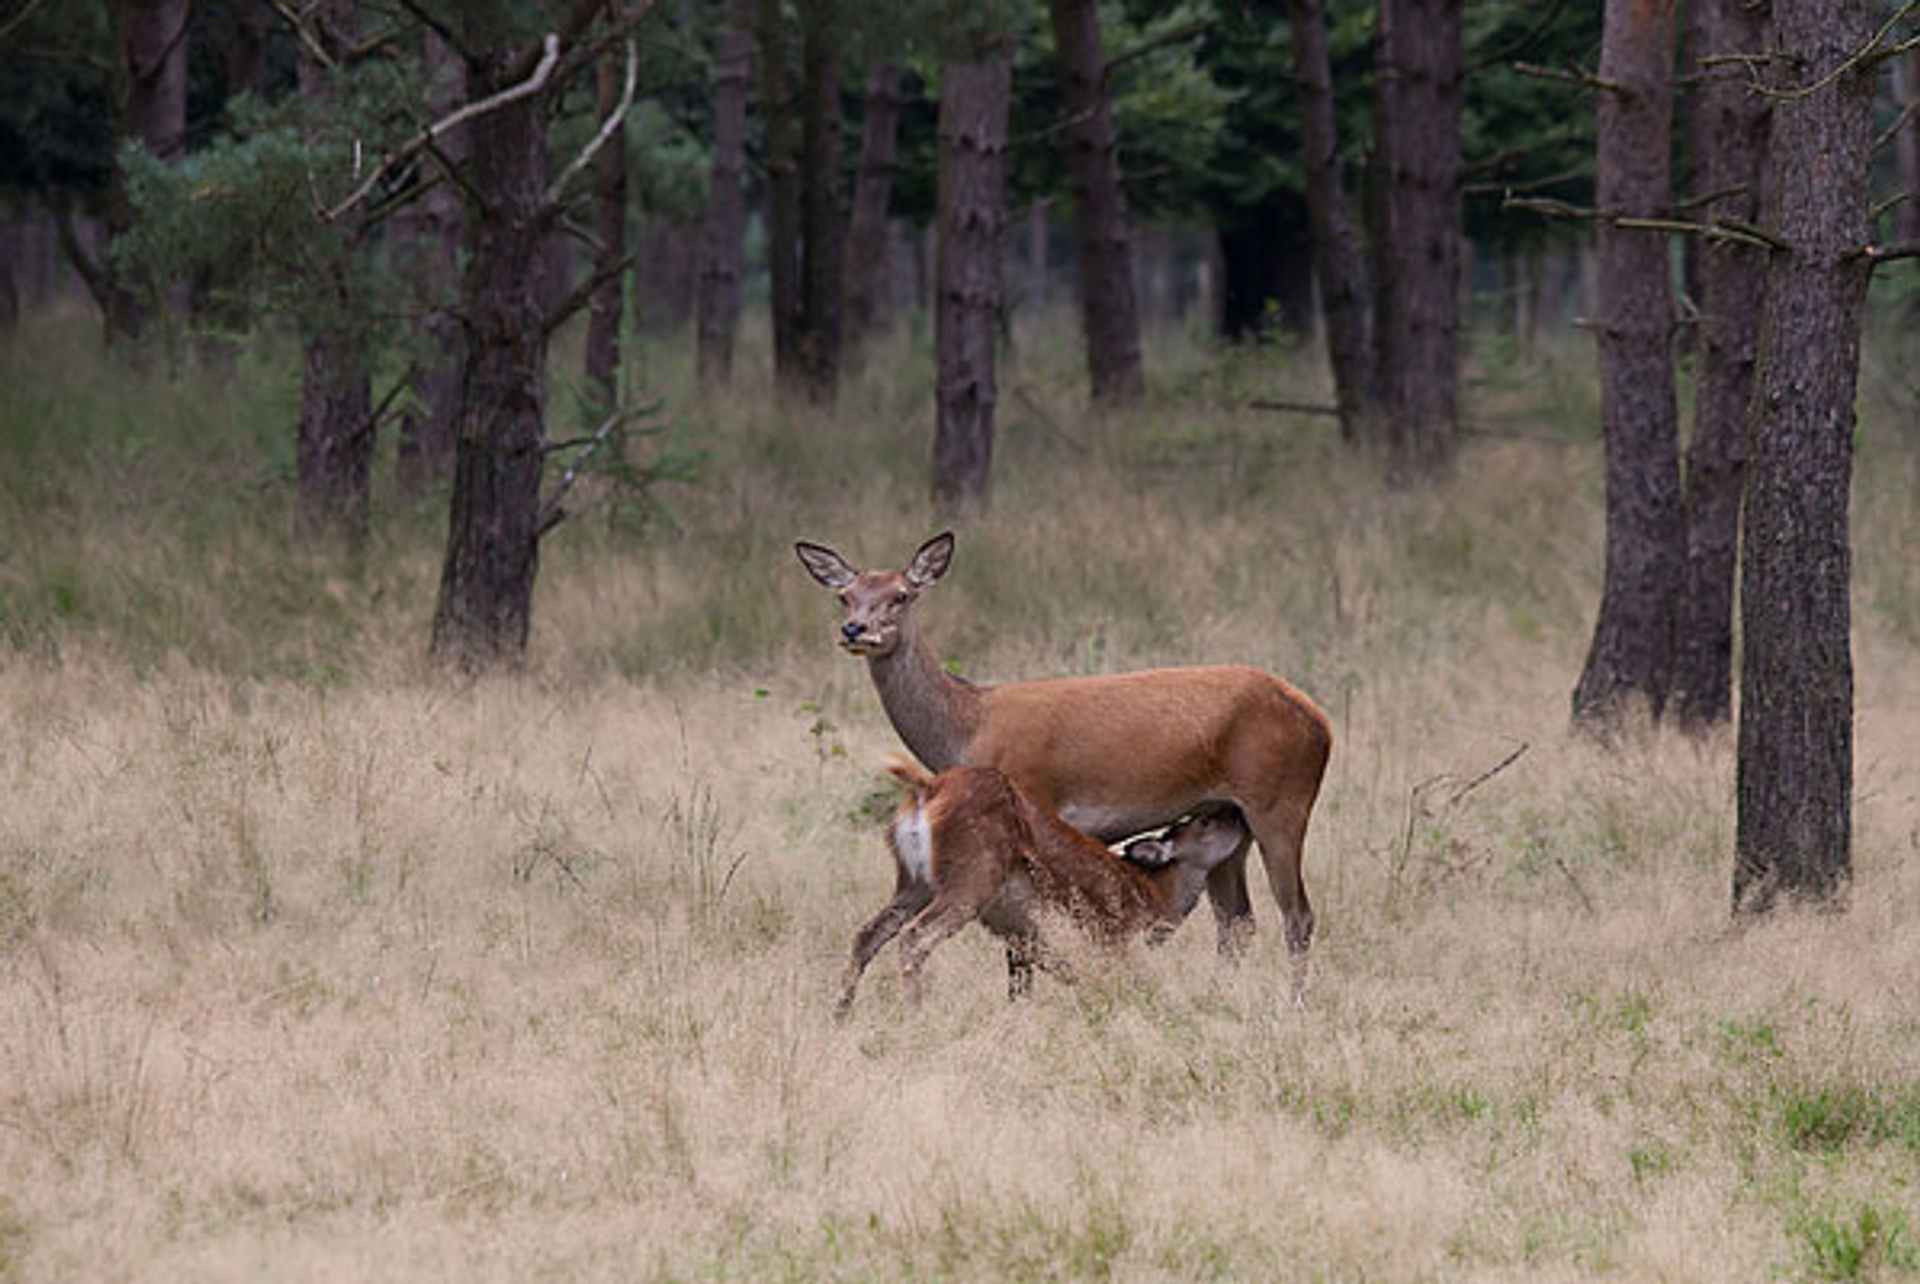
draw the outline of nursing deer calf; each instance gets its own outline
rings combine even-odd
[[[836,1012],[843,1017],[851,1007],[860,977],[875,954],[898,934],[903,998],[911,1005],[920,1002],[920,970],[931,950],[968,923],[977,920],[1008,942],[1010,950],[1023,957],[1047,957],[1034,911],[1045,906],[1063,913],[1105,944],[1137,936],[1159,939],[1179,924],[1198,902],[1211,870],[1244,850],[1248,833],[1236,812],[1220,808],[1189,817],[1157,837],[1135,839],[1118,858],[1104,845],[1034,804],[998,770],[959,766],[932,777],[903,762],[890,768],[909,793],[886,832],[897,870],[893,899],[857,932]]]
[[[1298,987],[1315,920],[1301,873],[1305,835],[1332,745],[1328,720],[1310,698],[1280,678],[1246,666],[1210,666],[978,686],[945,671],[916,629],[910,609],[950,566],[955,539],[944,533],[924,543],[903,570],[857,570],[830,548],[801,541],[795,551],[812,578],[835,592],[844,609],[838,631],[840,646],[864,660],[891,723],[915,758],[936,772],[962,765],[993,768],[1012,781],[1032,804],[1106,843],[1224,804],[1238,810],[1261,851],[1270,886],[1280,907]],[[1225,950],[1233,948],[1252,916],[1244,878],[1245,839],[1237,851],[1214,866],[1207,885]]]

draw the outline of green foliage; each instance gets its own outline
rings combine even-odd
[[[1800,1243],[1803,1264],[1808,1275],[1816,1280],[1847,1281],[1875,1278],[1889,1272],[1908,1276],[1920,1269],[1920,1256],[1903,1214],[1898,1209],[1885,1209],[1870,1203],[1861,1203],[1849,1211],[1825,1211],[1810,1213],[1798,1218],[1790,1228]]]
[[[0,198],[94,197],[104,188],[109,168],[114,90],[106,50],[111,46],[108,10],[104,3],[67,3],[7,8],[6,35],[0,37]]]

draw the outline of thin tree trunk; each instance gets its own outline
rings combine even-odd
[[[1365,263],[1359,234],[1352,218],[1340,166],[1324,0],[1288,0],[1288,19],[1294,50],[1294,76],[1301,120],[1301,144],[1320,302],[1343,437],[1353,442],[1365,436],[1375,408],[1376,392]]]
[[[1011,81],[1012,42],[1003,38],[973,59],[949,61],[944,68],[939,120],[938,235],[936,286],[937,419],[931,491],[936,509],[953,514],[978,514],[989,504],[996,396],[995,361],[1001,299],[1001,240],[1006,219],[1004,165]]]
[[[1741,557],[1742,677],[1737,756],[1737,853],[1732,892],[1736,911],[1763,912],[1783,894],[1794,900],[1837,903],[1850,883],[1853,684],[1850,645],[1850,555],[1848,511],[1861,325],[1870,261],[1860,250],[1869,241],[1868,203],[1874,63],[1851,61],[1872,34],[1873,10],[1866,0],[1775,0],[1773,46],[1797,56],[1772,62],[1774,88],[1807,91],[1776,106],[1771,141],[1768,230],[1784,245],[1770,256],[1759,352]]]
[[[887,311],[889,283],[887,274],[888,212],[896,163],[896,144],[900,105],[900,73],[896,66],[883,62],[872,67],[865,84],[862,143],[846,237],[845,270],[845,345],[850,353],[883,322]]]
[[[1905,241],[1920,240],[1920,119],[1911,113],[1920,113],[1920,48],[1906,50],[1894,60],[1892,82],[1895,105],[1903,114],[1904,122],[1894,139],[1898,191],[1905,197],[1896,208],[1895,223],[1898,239]]]
[[[1599,282],[1598,346],[1607,477],[1605,578],[1598,616],[1584,670],[1572,696],[1575,721],[1604,724],[1638,701],[1659,717],[1671,683],[1676,599],[1684,568],[1679,486],[1676,403],[1672,372],[1673,309],[1667,232],[1621,228],[1605,220],[1598,226]],[[1599,207],[1637,217],[1658,217],[1669,207],[1675,0],[1607,0],[1599,75],[1612,89],[1599,91],[1596,166]]]
[[[801,355],[809,396],[816,404],[830,404],[837,396],[842,332],[844,222],[840,178],[840,33],[836,29],[836,7],[832,0],[802,0],[802,157],[801,244],[802,248]]]
[[[497,109],[472,134],[469,173],[477,207],[463,300],[470,340],[455,461],[447,544],[431,649],[436,658],[470,669],[501,662],[517,663],[525,654],[538,561],[547,320],[538,297],[538,275],[527,270],[544,250],[546,173],[545,94],[534,94]],[[468,67],[475,96],[486,97],[511,84],[516,61],[513,49],[485,49]]]
[[[758,34],[768,216],[768,258],[775,375],[783,386],[799,382],[805,372],[799,346],[802,294],[800,251],[800,184],[794,148],[787,64],[787,27],[780,0],[758,0]]]
[[[397,464],[400,486],[414,495],[449,475],[460,411],[465,335],[455,310],[461,288],[459,256],[467,219],[460,192],[452,180],[445,178],[405,209],[397,232],[424,316],[421,349],[412,382],[413,404],[405,409],[400,420]],[[428,112],[437,120],[465,99],[466,75],[464,64],[439,35],[429,30],[423,39]],[[437,149],[451,163],[459,164],[467,155],[467,131],[463,126],[444,136]]]
[[[740,307],[740,284],[746,212],[743,178],[752,41],[750,0],[734,0],[722,29],[714,80],[714,135],[708,209],[702,235],[696,302],[697,364],[700,386],[711,388],[730,381],[734,341]]]
[[[374,440],[368,356],[356,314],[362,304],[352,287],[345,259],[356,253],[363,234],[357,213],[337,227],[338,244],[323,247],[319,252],[336,256],[322,268],[322,283],[301,315],[305,353],[296,455],[299,527],[310,538],[343,535],[355,541],[365,535]],[[331,70],[304,48],[298,77],[308,141],[317,142],[335,101]],[[356,0],[320,0],[307,15],[316,40],[330,52],[350,48],[357,37]]]
[[[1120,181],[1117,139],[1111,115],[1096,0],[1049,0],[1068,129],[1068,169],[1075,195],[1075,219],[1078,236],[1078,274],[1088,369],[1094,401],[1113,404],[1137,401],[1144,393],[1138,314],[1132,271],[1132,242],[1125,196]]]
[[[120,97],[120,140],[138,143],[149,155],[175,164],[185,153],[189,22],[189,0],[115,0],[116,90]],[[107,251],[101,255],[100,278],[106,337],[110,343],[140,337],[153,299],[143,286],[128,279],[111,251],[114,242],[132,230],[133,216],[123,173],[116,157],[110,178],[106,210]]]
[[[1457,354],[1461,227],[1460,189],[1461,0],[1379,0],[1379,98],[1377,114],[1378,234],[1375,245],[1375,343],[1384,417],[1399,476],[1431,476],[1450,467],[1457,444]]]
[[[1760,249],[1726,243],[1699,248],[1698,379],[1685,482],[1685,587],[1678,604],[1671,708],[1684,729],[1702,731],[1731,719],[1733,612],[1739,517],[1756,347],[1764,298],[1766,256]],[[1765,207],[1768,99],[1749,90],[1746,73],[1736,65],[1699,67],[1700,82],[1689,96],[1689,128],[1694,152],[1696,198],[1728,192],[1701,208],[1700,218],[1757,224]],[[1765,49],[1769,7],[1765,0],[1691,0],[1692,50],[1695,59]]]
[[[620,336],[625,300],[625,273],[615,269],[627,252],[627,177],[624,117],[614,134],[593,158],[593,195],[596,235],[599,243],[591,270],[596,274],[611,274],[591,298],[585,350],[585,382],[599,414],[608,414],[619,404]],[[608,54],[595,69],[598,118],[605,120],[619,107],[623,89],[623,57]]]

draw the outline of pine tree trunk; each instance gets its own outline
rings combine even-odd
[[[404,220],[396,231],[424,313],[422,350],[411,384],[415,405],[407,408],[400,419],[397,466],[400,486],[411,495],[445,479],[450,470],[459,412],[466,337],[455,310],[461,288],[459,256],[465,233],[465,210],[458,186],[445,178],[403,211]],[[437,120],[466,99],[465,65],[437,33],[425,33],[423,70],[428,82],[427,111]],[[437,150],[456,165],[467,156],[467,131],[463,126],[442,137]]]
[[[538,558],[547,321],[538,296],[538,275],[527,270],[541,255],[546,228],[544,193],[546,178],[545,94],[535,94],[498,109],[472,132],[469,176],[477,208],[463,297],[470,342],[456,451],[447,546],[431,644],[434,657],[469,670],[524,658]],[[514,82],[515,50],[486,48],[468,66],[475,96],[490,96]]]
[[[1664,232],[1621,228],[1605,220],[1598,227],[1599,289],[1598,339],[1602,422],[1607,466],[1605,576],[1595,633],[1572,702],[1576,722],[1606,723],[1639,702],[1657,718],[1671,685],[1676,601],[1684,570],[1672,345],[1673,327],[1668,235]],[[1597,197],[1601,209],[1635,217],[1659,217],[1669,207],[1675,0],[1607,0],[1599,76],[1615,88],[1598,92]]]
[[[696,302],[697,368],[701,386],[711,388],[730,381],[735,336],[740,308],[740,285],[746,212],[743,178],[752,44],[750,0],[734,0],[722,29],[714,79],[714,117],[713,154],[708,207],[702,234]]]
[[[888,212],[896,163],[896,144],[900,105],[900,73],[896,66],[884,62],[875,64],[867,77],[864,96],[863,138],[846,238],[845,269],[845,347],[851,354],[886,318],[889,287],[887,254],[889,233]]]
[[[113,11],[116,50],[115,89],[120,98],[120,140],[138,143],[149,155],[172,164],[185,155],[188,76],[189,0],[115,0]],[[113,244],[132,229],[134,217],[117,155],[109,182],[106,209],[107,252],[102,254],[99,276],[107,342],[137,339],[144,330],[152,300],[147,289],[128,279],[111,252]]]
[[[1096,0],[1049,0],[1068,129],[1068,169],[1075,196],[1075,218],[1078,237],[1078,273],[1088,369],[1094,401],[1111,404],[1135,402],[1144,394],[1138,310],[1134,291],[1131,234],[1125,197],[1120,181],[1118,146],[1110,109]]]
[[[357,212],[344,219],[336,231],[341,244],[330,247],[337,258],[322,269],[323,283],[300,318],[305,338],[301,409],[296,445],[299,526],[304,535],[321,538],[342,535],[354,541],[365,536],[375,438],[372,419],[369,362],[357,314],[362,302],[352,289],[344,258],[356,253],[363,234]],[[309,141],[315,139],[334,105],[333,72],[303,46],[298,80]],[[356,0],[319,0],[307,14],[315,40],[330,52],[351,48],[357,36]]]
[[[802,164],[801,237],[802,270],[800,347],[808,394],[816,404],[831,404],[837,395],[842,329],[844,223],[840,179],[840,138],[842,117],[839,101],[840,62],[834,0],[802,0]]]
[[[771,314],[776,381],[785,387],[800,383],[805,372],[800,346],[802,291],[800,248],[801,205],[799,176],[794,147],[787,64],[787,27],[780,0],[758,0],[758,35],[765,162]]]
[[[1732,891],[1737,911],[1762,912],[1779,898],[1836,903],[1850,883],[1853,688],[1850,637],[1848,506],[1861,321],[1870,266],[1868,200],[1875,65],[1869,60],[1841,71],[1872,33],[1873,11],[1867,0],[1775,0],[1773,46],[1797,55],[1771,64],[1775,89],[1819,88],[1776,104],[1771,140],[1768,230],[1786,247],[1771,252],[1760,338],[1741,556],[1742,676],[1737,755],[1737,854]]]
[[[1382,406],[1397,475],[1430,476],[1450,467],[1456,448],[1461,212],[1460,192],[1461,0],[1379,0],[1379,92],[1376,146],[1378,179],[1374,333]]]
[[[1904,241],[1920,241],[1920,119],[1910,113],[1920,113],[1920,49],[1909,49],[1894,59],[1892,81],[1895,105],[1903,114],[1904,122],[1894,139],[1898,191],[1906,197],[1895,209],[1894,217],[1897,239]]]
[[[978,514],[989,504],[996,396],[995,363],[1001,301],[1001,240],[1006,219],[1004,169],[1011,80],[1012,45],[1003,39],[973,59],[950,61],[944,67],[939,121],[938,232],[936,287],[937,420],[931,491],[936,508],[948,514]]]
[[[1364,436],[1374,410],[1376,383],[1373,362],[1364,256],[1340,170],[1324,0],[1288,0],[1288,21],[1294,49],[1294,76],[1301,120],[1301,144],[1320,302],[1343,437],[1352,442]]]
[[[1698,373],[1693,427],[1687,455],[1684,509],[1686,570],[1677,619],[1671,710],[1683,728],[1700,732],[1731,718],[1733,612],[1739,517],[1756,346],[1764,297],[1766,255],[1757,248],[1725,243],[1699,249]],[[1768,99],[1749,90],[1746,71],[1737,65],[1699,67],[1700,81],[1689,96],[1689,131],[1695,156],[1695,199],[1724,191],[1694,217],[1758,224],[1765,205]],[[1691,53],[1697,59],[1765,48],[1769,5],[1763,0],[1690,0]]]
[[[609,414],[619,403],[620,335],[624,311],[626,273],[614,271],[627,252],[627,175],[624,119],[593,160],[593,195],[596,235],[599,243],[591,269],[596,275],[614,273],[590,298],[584,372],[588,395],[593,398],[601,415]],[[596,69],[597,116],[604,121],[619,107],[623,89],[623,56],[604,55]]]

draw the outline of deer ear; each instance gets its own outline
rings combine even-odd
[[[795,545],[796,555],[812,577],[821,584],[832,589],[843,589],[856,578],[857,572],[838,554],[827,547],[799,540]]]
[[[941,578],[950,566],[955,541],[952,532],[943,532],[925,542],[916,552],[905,572],[906,577],[916,588],[923,589]]]

